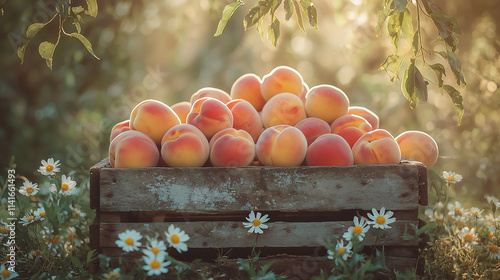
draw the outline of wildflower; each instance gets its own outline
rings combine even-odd
[[[119,239],[115,241],[116,244],[126,252],[137,251],[142,244],[139,240],[142,239],[142,235],[138,232],[135,230],[125,230],[127,231],[121,233],[118,235]]]
[[[23,186],[19,189],[19,193],[20,193],[26,196],[33,196],[37,194],[39,190],[39,189],[36,183],[34,183],[34,184],[27,180],[25,182],[24,180]]]
[[[171,224],[165,234],[167,238],[169,245],[173,247],[180,253],[183,251],[187,251],[188,250],[187,245],[184,243],[189,240],[189,236],[183,231]]]
[[[358,236],[360,242],[361,241],[362,241],[366,233],[369,229],[370,227],[368,223],[362,218],[358,219],[356,215],[353,220],[354,222],[354,226],[349,227],[347,232],[344,233],[343,238],[344,238],[348,241],[350,241],[351,240],[353,236]]]
[[[498,246],[492,243],[487,246],[487,251],[489,252],[490,258],[494,259],[492,260],[499,259],[500,261],[500,252]]]
[[[76,232],[76,228],[74,227],[68,227],[66,237],[67,242],[76,246],[79,247],[82,245],[82,241],[81,240]]]
[[[65,196],[70,195],[71,195],[73,190],[76,185],[76,182],[72,180],[70,176],[66,177],[65,175],[62,175],[62,179],[61,188],[59,192],[61,194]]]
[[[455,184],[461,181],[463,177],[462,176],[462,175],[452,172],[443,171],[443,176],[446,182],[450,184]]]
[[[102,274],[102,275],[104,279],[120,279],[120,268],[115,268],[115,269],[107,273]]]
[[[338,262],[336,257],[341,257],[345,262],[350,255],[351,255],[352,251],[351,252],[352,247],[352,243],[348,241],[348,244],[344,246],[344,240],[338,240],[335,249],[335,253],[330,250],[328,250],[328,259],[335,259],[335,262],[338,266]]]
[[[470,217],[475,217],[477,219],[481,219],[483,218],[482,215],[481,215],[484,210],[480,210],[480,209],[476,207],[472,207],[468,212],[467,210],[467,215]]]
[[[167,266],[171,264],[171,262],[169,261],[163,261],[165,260],[165,256],[164,254],[156,255],[149,251],[148,250],[143,258],[145,264],[142,268],[146,271],[148,271],[147,275],[149,276],[156,275],[160,275],[163,273],[168,273],[168,268],[166,268]]]
[[[26,226],[30,224],[35,222],[36,220],[35,213],[34,215],[33,210],[30,210],[32,211],[28,213],[22,218],[20,223],[24,226]]]
[[[490,226],[488,230],[488,238],[492,240],[494,240],[496,237],[496,230],[494,225],[490,225]]]
[[[60,164],[59,160],[58,160],[54,162],[54,160],[53,158],[49,158],[47,161],[43,160],[42,161],[41,160],[42,166],[39,167],[38,171],[43,175],[55,175],[55,173],[60,171],[60,168],[58,167]]]
[[[394,212],[390,211],[385,212],[385,207],[382,207],[379,214],[374,207],[372,210],[373,215],[370,213],[367,214],[368,216],[372,221],[367,222],[370,224],[373,224],[373,228],[378,228],[382,229],[391,228],[388,224],[395,222],[396,218],[392,218]]]
[[[253,232],[260,234],[264,234],[263,233],[262,229],[266,229],[269,227],[263,223],[265,223],[270,220],[269,219],[267,214],[261,217],[261,213],[259,212],[258,211],[256,217],[254,211],[252,211],[246,219],[249,222],[243,222],[244,227],[247,228],[251,228],[247,231],[250,233],[254,233]]]
[[[458,229],[462,229],[465,225],[465,221],[466,221],[465,217],[461,216],[457,217],[455,217],[455,221],[453,223],[456,225]]]
[[[464,227],[458,234],[458,235],[460,238],[462,243],[467,247],[475,245],[477,245],[475,233],[475,229],[473,228],[469,229],[468,227]]]
[[[86,213],[85,213],[78,208],[76,208],[71,205],[69,207],[72,211],[72,218],[79,219],[79,220],[84,218],[86,217]]]
[[[8,237],[10,234],[10,229],[8,228],[8,224],[2,221],[0,221],[0,237]]]
[[[37,220],[44,221],[45,219],[46,213],[44,208],[43,206],[39,208],[34,212],[35,220],[36,220],[39,221]]]
[[[19,276],[18,273],[14,271],[14,272],[7,270],[9,269],[5,267],[5,264],[2,264],[0,267],[0,275],[2,280],[9,280],[14,278],[18,276]]]
[[[498,208],[500,208],[500,201],[495,197],[491,195],[485,195],[485,197],[487,201],[489,204],[493,203]]]
[[[163,255],[163,254],[167,255],[168,253],[166,252],[167,248],[164,242],[165,241],[160,241],[156,239],[150,239],[148,236],[149,243],[146,248],[143,251],[144,254],[148,254],[146,253],[149,252],[156,256]]]
[[[50,192],[53,193],[57,193],[57,188],[55,184],[51,184],[49,188]]]
[[[448,203],[447,207],[448,211],[448,215],[457,217],[458,216],[462,216],[464,212],[464,210],[461,205],[460,202],[456,201],[455,202],[454,204],[450,203]]]
[[[444,218],[443,214],[440,214],[442,213],[436,211],[436,212],[432,209],[431,208],[427,208],[424,213],[428,217],[431,222],[435,222],[441,224],[448,225],[448,223]]]

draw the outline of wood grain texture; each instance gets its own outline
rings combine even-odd
[[[89,172],[90,178],[90,208],[93,209],[99,209],[100,199],[99,201],[100,191],[100,170],[105,167],[110,168],[111,168],[111,166],[107,157],[100,162],[90,168]]]

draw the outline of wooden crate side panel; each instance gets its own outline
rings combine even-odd
[[[111,166],[109,162],[108,157],[90,168],[89,172],[90,176],[90,208],[93,209],[99,209],[100,201],[100,172],[102,168],[110,168]]]
[[[100,208],[104,211],[178,211],[186,213],[202,213],[236,211],[249,211],[255,209],[262,211],[336,211],[348,209],[370,210],[374,208],[378,209],[382,207],[393,210],[415,210],[419,203],[419,181],[417,166],[401,164],[373,166],[364,165],[345,167],[302,167],[288,168],[266,167],[224,168],[166,168],[120,169],[103,168],[100,172]]]

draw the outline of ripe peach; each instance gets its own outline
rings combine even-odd
[[[268,128],[277,125],[282,125],[282,124],[294,126],[300,121],[306,118],[306,113],[304,109],[304,105],[302,101],[298,96],[291,93],[279,93],[271,98],[264,106],[261,112],[262,122],[265,128]]]
[[[208,159],[209,155],[209,143],[206,137],[199,129],[192,125],[188,124],[180,124],[169,129],[162,139],[161,144],[161,156],[163,160],[168,166],[175,167],[202,167]]]
[[[303,133],[297,128],[287,125],[277,125],[266,129],[263,131],[256,144],[256,151],[258,159],[263,165],[270,166],[290,167],[301,165],[304,160],[307,150],[307,141]]]
[[[157,166],[160,158],[160,154],[156,143],[147,135],[139,131],[133,130],[129,130],[121,133],[111,141],[109,148],[109,159],[112,167],[119,168],[130,168],[153,167]]]
[[[339,135],[345,139],[351,148],[362,135],[367,132],[372,130],[371,124],[365,119],[359,116],[355,115],[345,115],[336,119],[331,125],[331,132]]]
[[[122,132],[130,130],[129,124],[130,122],[130,120],[125,120],[123,121],[118,123],[114,125],[111,131],[110,136],[110,142],[117,136]]]
[[[366,119],[371,125],[373,130],[374,129],[378,129],[379,127],[379,117],[372,111],[365,107],[359,106],[349,106],[347,114],[357,115],[362,117]]]
[[[309,166],[348,166],[354,164],[353,154],[352,153],[351,148],[345,139],[338,135],[334,134],[325,134],[318,137],[308,148],[306,156],[306,164]]]
[[[193,103],[190,111],[186,119],[186,124],[192,124],[202,131],[209,141],[218,131],[234,126],[233,125],[233,117],[231,112],[227,106],[219,100],[211,97],[204,97],[197,100]]]
[[[268,101],[274,96],[280,93],[287,92],[294,94],[300,97],[303,91],[303,79],[299,72],[292,68],[287,66],[278,66],[269,73],[263,77],[262,82],[261,89],[261,93],[264,100]]]
[[[167,105],[162,102],[151,99],[140,102],[132,111],[130,117],[130,129],[140,131],[151,137],[156,144],[160,146],[163,135],[172,127],[181,123],[179,118],[175,112]]]
[[[317,118],[310,117],[302,120],[294,126],[297,128],[302,131],[307,140],[308,146],[321,135],[331,133],[331,129],[329,124],[322,120]]]
[[[322,84],[314,87],[310,89],[306,96],[305,109],[308,117],[315,117],[323,120],[330,124],[339,117],[347,114],[349,104],[349,100],[346,94],[338,88],[331,85]]]
[[[240,130],[244,130],[250,134],[254,142],[256,142],[262,131],[263,127],[261,119],[259,114],[255,108],[247,101],[242,99],[234,99],[226,104],[226,105],[231,111],[233,118],[233,128]]]
[[[261,86],[262,82],[260,77],[252,73],[248,73],[238,78],[233,84],[231,90],[230,95],[232,99],[243,99],[249,102],[257,111],[261,111],[263,106],[266,102],[262,96],[261,91]]]
[[[396,141],[388,131],[383,129],[377,129],[365,133],[364,135],[359,138],[352,148],[353,155],[355,164],[398,164],[401,159],[401,152]]]
[[[184,102],[179,102],[171,106],[171,108],[178,116],[182,124],[185,124],[187,115],[189,112],[191,108],[191,103],[186,101],[182,101]]]
[[[248,166],[253,162],[255,155],[255,144],[250,134],[244,130],[238,130],[234,128],[227,128],[220,131],[213,136],[210,142],[210,161],[214,167],[225,167]]]
[[[192,95],[190,99],[190,103],[193,104],[197,100],[204,97],[211,97],[219,100],[223,103],[225,104],[231,100],[231,99],[230,95],[226,92],[220,89],[211,87],[205,87],[200,89]]]
[[[438,146],[434,139],[426,133],[419,131],[407,131],[402,133],[398,136],[395,139],[399,146],[401,151],[401,157],[407,159],[419,161],[425,164],[428,170],[436,163],[439,153]]]

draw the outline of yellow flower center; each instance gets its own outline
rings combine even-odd
[[[3,227],[1,228],[0,229],[0,234],[9,234],[10,232],[11,231],[7,228]]]
[[[10,276],[10,272],[6,269],[4,269],[4,270],[0,272],[0,275],[5,279],[9,278]]]
[[[150,263],[150,267],[153,269],[159,269],[161,267],[161,263],[157,260],[156,259],[154,260]]]
[[[69,189],[69,185],[66,183],[64,183],[61,185],[61,189],[64,191],[68,191]]]
[[[133,238],[129,237],[127,238],[126,238],[124,242],[125,242],[125,244],[129,246],[133,246],[135,241],[134,240]]]
[[[72,242],[74,239],[78,238],[78,235],[75,233],[69,233],[69,235],[68,233],[66,237],[68,241],[68,242]]]
[[[489,249],[491,253],[496,254],[497,254],[499,250],[498,246],[494,245],[495,244],[491,244],[488,246],[488,250]]]
[[[31,187],[27,187],[26,190],[27,193],[30,194],[34,192],[34,189]]]
[[[180,241],[180,239],[178,235],[176,234],[172,234],[170,238],[171,242],[175,244],[178,244]]]
[[[468,243],[472,243],[473,239],[473,235],[468,233],[466,234],[465,234],[463,239],[464,241],[464,242]]]
[[[157,255],[160,251],[160,249],[156,247],[154,248],[152,248],[151,251],[154,255]]]
[[[356,226],[351,230],[358,235],[361,235],[362,231],[362,227],[358,226]]]
[[[380,225],[384,225],[386,221],[385,217],[380,215],[376,218],[376,223]]]
[[[338,249],[335,253],[335,254],[339,254],[341,256],[345,253],[346,249],[345,247],[342,247]]]
[[[257,227],[261,225],[261,221],[258,219],[254,219],[252,223],[254,227]]]
[[[45,218],[45,214],[46,216],[45,212],[40,212],[39,215],[41,218]]]
[[[32,222],[35,218],[34,216],[30,216],[26,218],[27,223],[28,222]]]
[[[106,278],[109,279],[113,278],[114,276],[118,276],[120,275],[119,272],[110,272],[107,276],[106,274]]]
[[[491,231],[488,233],[488,237],[492,239],[495,237],[494,233],[495,232]]]
[[[59,235],[55,235],[51,240],[52,245],[56,245],[59,240],[60,240],[60,236]]]
[[[54,166],[52,165],[47,165],[45,169],[46,169],[47,172],[52,172],[54,170]]]
[[[462,212],[460,208],[456,207],[455,206],[454,211],[455,215],[460,216],[462,215]]]
[[[449,182],[454,182],[456,180],[454,175],[450,175],[445,179]]]

